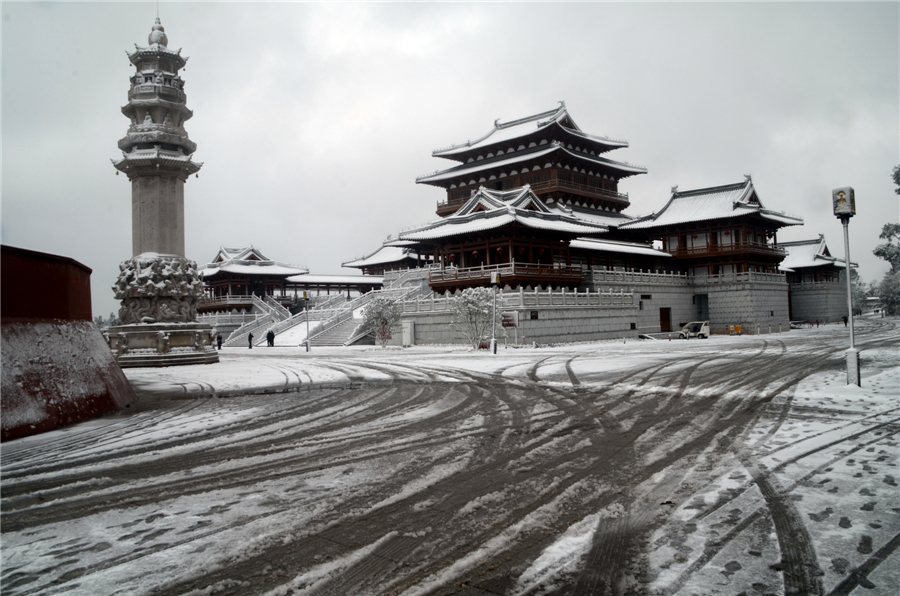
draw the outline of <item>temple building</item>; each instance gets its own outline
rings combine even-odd
[[[363,275],[311,275],[307,268],[271,259],[252,245],[245,247],[221,247],[214,259],[199,272],[205,284],[206,295],[197,309],[200,313],[223,312],[253,312],[265,309],[258,301],[273,303],[287,309],[296,304],[303,292],[326,295],[355,292],[365,293],[382,287],[382,280],[379,276]]]
[[[802,225],[803,219],[765,208],[759,198],[750,176],[746,176],[742,183],[684,191],[673,188],[671,198],[660,211],[619,225],[617,230],[620,234],[641,240],[658,241],[672,257],[671,266],[691,276],[703,276],[749,272],[776,273],[787,252],[777,244],[777,231],[784,226]]]
[[[845,261],[832,256],[826,244],[824,236],[820,234],[817,239],[782,243],[780,247],[786,251],[786,256],[778,268],[786,274],[790,301],[790,317],[792,321],[813,321],[826,322],[835,321],[847,314],[846,282],[844,277],[846,269]],[[851,262],[851,266],[855,268],[856,264]]]
[[[601,338],[627,334],[674,332],[689,321],[708,320],[713,333],[726,333],[739,327],[752,334],[788,330],[795,306],[782,264],[792,245],[778,244],[778,233],[783,227],[801,225],[801,218],[765,207],[750,176],[731,184],[681,191],[674,187],[667,203],[658,211],[638,218],[624,213],[631,201],[619,186],[624,178],[648,172],[645,168],[607,157],[611,151],[628,147],[628,142],[585,133],[575,123],[563,102],[556,109],[508,122],[496,121],[490,132],[474,140],[433,151],[432,156],[453,160],[458,164],[417,179],[416,183],[442,187],[447,195],[437,203],[437,220],[393,235],[372,256],[345,263],[345,267],[372,267],[401,248],[415,252],[423,285],[438,295],[489,284],[498,274],[508,305],[554,305],[553,313],[530,310],[523,332],[552,341]],[[404,337],[412,341],[450,341],[436,303],[416,303],[405,316]],[[615,296],[624,291],[630,292],[621,301]]]
[[[437,204],[437,214],[443,216],[455,213],[482,186],[489,190],[506,191],[527,186],[547,204],[559,202],[596,212],[620,212],[629,205],[628,195],[619,192],[619,181],[629,176],[646,173],[646,168],[612,160],[604,156],[607,152],[628,146],[628,142],[584,133],[569,116],[564,101],[557,109],[504,123],[497,121],[489,132],[475,140],[433,151],[432,155],[458,162],[457,166],[417,178],[416,182],[446,188],[446,199]]]
[[[500,271],[504,284],[513,289],[521,285],[576,288],[583,283],[583,268],[572,266],[569,243],[577,237],[603,234],[609,229],[602,223],[576,217],[571,209],[557,201],[547,205],[527,185],[508,191],[494,191],[481,187],[453,214],[423,226],[399,233],[399,240],[421,243],[419,250],[433,249],[435,262],[441,266],[430,273],[430,286],[441,293],[489,283],[492,271]]]
[[[386,272],[420,267],[430,265],[434,258],[430,255],[424,255],[412,248],[417,243],[395,240],[391,238],[377,250],[365,256],[341,263],[343,267],[360,269],[364,275],[382,275]]]
[[[286,288],[286,281],[289,277],[308,273],[308,269],[270,259],[251,244],[247,247],[221,247],[215,258],[199,272],[206,286],[206,296],[199,308],[200,312],[221,311],[251,311],[253,303],[253,296],[264,300],[268,296],[286,308],[292,304],[293,298]]]

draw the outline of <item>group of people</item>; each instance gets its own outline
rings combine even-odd
[[[269,329],[266,336],[267,342],[268,347],[274,347],[275,334],[273,330]],[[222,335],[217,333],[216,340],[217,348],[221,351],[223,340]],[[253,345],[253,339],[254,337],[252,333],[248,333],[248,337],[249,349],[252,349]]]
[[[274,347],[275,334],[273,330],[269,329],[266,335],[267,341],[267,347]],[[248,339],[249,349],[252,349],[253,345],[253,334],[249,332]]]

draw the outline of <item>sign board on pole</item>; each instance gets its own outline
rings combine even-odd
[[[512,327],[517,327],[517,319],[518,311],[509,312],[501,313],[501,323],[503,328]]]
[[[833,189],[833,205],[834,215],[838,217],[845,216],[854,216],[856,212],[855,205],[855,193],[852,187]]]
[[[501,282],[501,276],[499,271],[493,271],[495,272],[491,272],[491,279],[490,283],[494,285],[499,285]]]

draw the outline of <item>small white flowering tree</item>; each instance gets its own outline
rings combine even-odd
[[[475,349],[479,348],[480,344],[492,336],[492,322],[494,290],[488,287],[466,288],[457,296],[452,299],[450,308],[452,317],[450,327],[464,335]],[[494,321],[498,334],[506,332],[501,325],[501,313],[498,305]]]
[[[363,326],[367,333],[372,336],[384,347],[391,338],[393,332],[400,323],[403,307],[398,301],[382,296],[377,296],[371,300],[362,312],[363,318]]]

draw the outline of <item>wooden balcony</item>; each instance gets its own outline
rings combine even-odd
[[[250,310],[253,303],[253,297],[250,295],[227,295],[209,298],[202,298],[198,305],[198,312],[206,312],[220,310],[230,310],[234,309],[241,310]],[[292,297],[287,295],[283,296],[271,296],[283,306],[288,307],[292,304]]]
[[[432,270],[429,275],[429,284],[434,290],[451,289],[490,285],[492,272],[500,272],[502,286],[508,285],[514,288],[525,285],[575,288],[582,283],[584,276],[582,268],[560,265],[518,263],[503,264],[464,268],[450,267]]]
[[[575,182],[558,179],[552,179],[550,180],[531,184],[531,189],[537,194],[542,194],[557,191],[571,193],[591,198],[612,201],[629,205],[629,200],[628,195],[596,187]]]
[[[668,251],[674,258],[683,258],[696,259],[717,256],[725,256],[741,254],[752,254],[769,256],[774,257],[782,257],[786,256],[786,250],[777,246],[761,243],[755,243],[750,242],[746,243],[713,245],[696,248],[683,248],[669,249]]]

